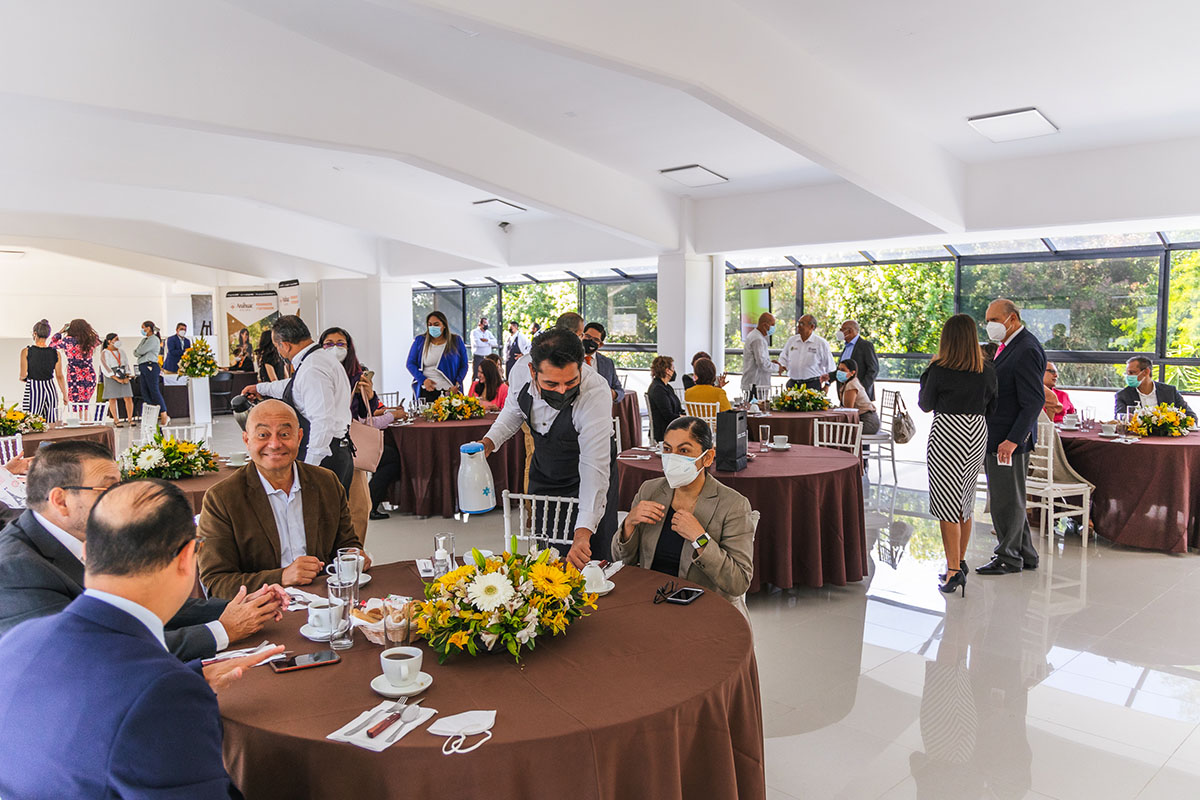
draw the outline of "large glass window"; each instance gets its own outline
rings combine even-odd
[[[657,343],[657,280],[622,283],[602,283],[586,284],[583,289],[584,303],[583,315],[588,322],[597,321],[604,325],[608,333],[605,345]]]
[[[498,316],[499,287],[491,287],[469,288],[465,289],[466,303],[466,323],[469,329],[474,329],[481,318],[487,318],[490,331],[496,333],[501,330],[501,321]]]
[[[1200,250],[1185,250],[1171,252],[1171,258],[1167,313],[1167,330],[1166,355],[1170,358],[1200,358]],[[1200,365],[1168,365],[1166,369],[1166,380],[1184,391],[1200,391]]]
[[[742,288],[770,286],[770,311],[776,319],[776,333],[771,339],[769,346],[778,350],[795,330],[796,318],[796,268],[790,267],[779,271],[744,273],[727,273],[725,282],[726,296],[725,347],[738,352],[727,352],[725,371],[741,373],[743,360],[739,352],[743,346],[741,292]]]
[[[459,336],[463,336],[462,325],[462,291],[458,288],[427,291],[413,291],[413,324],[414,336],[425,331],[427,316],[433,310],[440,310],[447,318],[451,331]]]
[[[565,312],[578,310],[577,281],[559,281],[547,283],[515,285],[507,285],[502,288],[503,312],[505,329],[509,322],[516,321],[522,330],[527,333],[535,322],[541,325],[542,330],[552,326],[559,315]]]
[[[1010,298],[1021,308],[1023,321],[1048,350],[1154,352],[1156,342],[1159,257],[1151,256],[1129,258],[1103,258],[1006,264],[963,265],[961,269],[961,309],[983,323],[988,304],[997,297]]]

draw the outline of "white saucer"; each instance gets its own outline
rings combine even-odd
[[[771,450],[780,451],[785,451],[791,449],[791,443],[782,446],[774,444],[773,442],[768,445]]]
[[[1117,433],[1107,434],[1102,432],[1097,434],[1099,438],[1108,439],[1113,439],[1118,438],[1122,435]]]
[[[300,634],[311,641],[318,642],[328,642],[333,634],[329,633],[322,633],[317,629],[306,623],[299,630]]]
[[[373,575],[363,572],[360,576],[358,584],[360,587],[364,586],[371,581]]]
[[[421,671],[415,684],[402,688],[394,687],[387,679],[386,675],[380,674],[370,682],[370,688],[377,693],[385,697],[393,699],[419,694],[432,685],[433,677],[428,673]]]
[[[1060,427],[1062,431],[1070,431],[1072,432],[1081,430],[1079,426],[1071,427],[1064,426]]]
[[[598,596],[603,596],[611,592],[615,586],[614,582],[607,580],[606,583],[606,587],[602,590],[593,593]],[[585,590],[586,592],[586,585]]]

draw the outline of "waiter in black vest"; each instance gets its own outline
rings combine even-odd
[[[510,320],[508,327],[509,331],[509,338],[506,348],[505,379],[510,378],[515,363],[523,356],[530,352],[530,342],[520,330],[518,323]]]
[[[608,559],[612,536],[616,530],[616,457],[612,418],[612,395],[607,382],[592,369],[583,369],[584,351],[577,333],[557,326],[535,337],[530,352],[532,381],[521,388],[515,400],[510,399],[482,441],[487,456],[518,431],[527,420],[536,444],[529,473],[529,493],[580,499],[568,561],[581,571],[590,559]]]
[[[305,323],[296,314],[278,317],[272,326],[272,339],[280,355],[292,363],[293,373],[290,379],[259,383],[244,389],[242,393],[254,400],[269,397],[281,399],[296,411],[302,432],[298,458],[311,465],[322,466],[334,472],[348,493],[354,470],[349,434],[351,398],[350,387],[343,366],[330,351],[326,351],[315,344]]]

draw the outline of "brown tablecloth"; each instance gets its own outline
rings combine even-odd
[[[81,440],[97,442],[115,454],[115,434],[113,428],[106,425],[93,425],[74,428],[60,427],[52,427],[41,433],[22,434],[22,443],[25,457],[33,456],[42,442],[54,443],[73,440]]]
[[[208,490],[231,475],[239,468],[223,465],[219,471],[195,477],[179,479],[173,481],[188,497],[192,504],[196,514],[200,513],[204,496]]]
[[[798,585],[820,587],[827,583],[839,585],[862,580],[867,571],[868,563],[861,464],[851,453],[795,444],[788,451],[757,453],[746,469],[740,472],[712,471],[713,477],[744,495],[761,515],[754,544],[754,572],[748,592],[758,592],[766,583],[786,589]],[[629,510],[642,482],[662,475],[661,459],[653,455],[649,461],[618,460],[620,510]]]
[[[453,517],[457,509],[457,478],[461,445],[482,439],[497,417],[493,414],[480,419],[460,421],[432,422],[421,421],[408,425],[388,427],[386,433],[395,439],[401,458],[400,478],[389,488],[388,499],[403,512],[426,516],[437,514],[447,518]],[[524,484],[525,448],[524,437],[517,433],[487,459],[494,479],[498,505],[500,493],[506,489],[521,493]]]
[[[614,577],[615,590],[599,600],[599,610],[573,624],[565,636],[542,642],[517,665],[505,654],[455,658],[441,666],[427,648],[422,669],[434,678],[432,686],[419,698],[441,718],[476,709],[496,709],[494,737],[472,753],[447,757],[440,752],[444,739],[419,728],[379,754],[324,737],[382,700],[367,685],[380,672],[380,648],[358,635],[340,664],[283,675],[257,667],[218,697],[223,718],[225,758],[231,775],[248,800],[271,798],[493,798],[606,800],[696,798],[764,798],[765,790],[760,691],[749,626],[731,604],[709,592],[689,606],[653,604],[654,590],[666,581],[662,574],[627,567]],[[411,562],[377,567],[362,597],[420,593],[420,582]],[[323,648],[298,636],[304,612],[297,611],[263,629],[261,636],[303,654]]]
[[[1096,486],[1092,501],[1092,516],[1097,534],[1118,544],[1170,553],[1186,553],[1188,546],[1200,547],[1200,434],[1194,433],[1179,438],[1145,437],[1133,444],[1120,444],[1100,438],[1098,432],[1060,431],[1062,445],[1072,467]]]
[[[858,410],[839,408],[815,412],[788,412],[772,411],[769,415],[755,417],[747,416],[747,425],[749,440],[753,442],[759,441],[759,425],[770,425],[772,437],[783,434],[788,435],[788,442],[792,444],[812,445],[815,440],[815,421],[852,422],[859,422]]]
[[[619,451],[642,446],[642,432],[639,400],[636,392],[627,391],[620,402],[614,404],[614,416],[620,420],[621,430],[621,440],[619,444]]]

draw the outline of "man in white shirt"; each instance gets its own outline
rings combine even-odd
[[[747,396],[755,395],[758,389],[770,389],[770,379],[775,370],[769,355],[769,337],[775,332],[776,320],[770,312],[763,312],[759,317],[757,326],[744,336],[742,391]]]
[[[484,359],[493,352],[498,343],[494,334],[490,332],[487,317],[480,319],[477,327],[471,331],[471,343],[473,358],[472,381],[477,380],[479,365]]]
[[[290,379],[259,383],[243,390],[243,394],[253,399],[268,397],[280,399],[295,409],[302,433],[299,444],[299,457],[307,464],[324,467],[334,472],[348,494],[354,471],[349,434],[351,418],[351,389],[345,369],[332,352],[327,351],[315,344],[306,325],[297,315],[286,315],[277,319],[272,326],[272,339],[281,356],[291,361],[295,370]]]
[[[509,339],[506,348],[505,374],[506,378],[512,376],[514,364],[522,357],[529,354],[531,345],[529,340],[520,329],[517,322],[511,321],[508,326],[509,332]]]
[[[592,558],[607,559],[616,524],[615,444],[612,421],[612,394],[606,381],[593,369],[585,367],[583,347],[578,335],[571,329],[556,327],[534,338],[526,380],[517,386],[510,384],[510,399],[482,441],[487,456],[521,429],[522,423],[528,422],[535,444],[529,475],[529,493],[579,498],[578,512],[574,522],[555,530],[555,538],[574,539],[566,558],[579,570]]]
[[[778,362],[781,373],[786,371],[789,378],[786,388],[805,387],[822,392],[829,383],[828,376],[836,370],[836,363],[833,358],[829,344],[821,337],[815,333],[817,322],[813,316],[806,314],[799,319],[797,326],[797,334],[789,338],[781,351]]]

